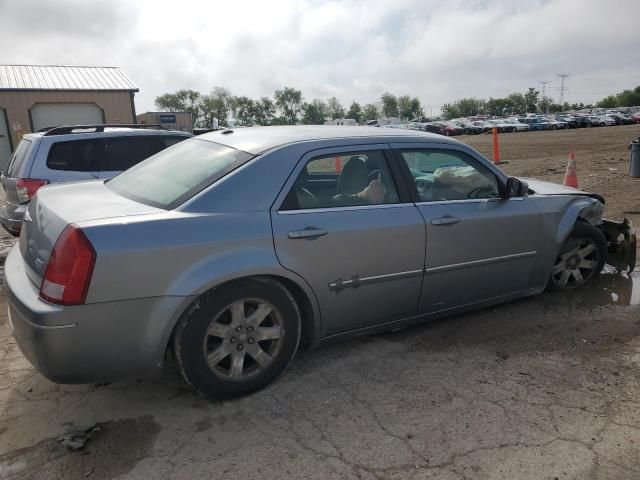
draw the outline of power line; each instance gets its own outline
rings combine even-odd
[[[543,107],[546,111],[546,102],[544,101],[545,99],[545,93],[546,85],[547,85],[551,83],[550,81],[538,81],[537,84],[538,82],[541,86],[541,90],[543,103],[544,107]],[[545,113],[547,112],[542,112]]]
[[[560,93],[560,102],[559,100],[560,105],[564,105],[564,94],[566,89],[565,84],[565,80],[569,77],[569,73],[560,73],[557,75],[561,78]]]

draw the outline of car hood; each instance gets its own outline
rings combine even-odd
[[[604,200],[600,195],[584,191],[567,186],[555,183],[543,181],[531,178],[519,177],[519,179],[526,182],[534,193],[544,195],[572,195],[585,196],[597,199],[604,204]]]

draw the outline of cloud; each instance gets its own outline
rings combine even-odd
[[[253,96],[272,95],[274,90],[288,84],[303,90],[305,98],[336,96],[345,103],[376,101],[384,91],[415,95],[436,109],[444,103],[465,96],[503,96],[549,79],[547,93],[558,98],[559,72],[569,72],[567,100],[589,102],[636,85],[640,76],[636,20],[640,11],[640,2],[633,0],[602,2],[598,0],[528,1],[409,0],[327,1],[314,0],[244,1],[136,1],[115,0],[101,3],[72,0],[42,3],[31,0],[11,1],[0,1],[0,44],[4,45],[3,61],[14,63],[119,65],[141,89],[136,98],[138,112],[153,109],[153,98],[162,93],[188,87],[207,93],[215,85],[227,86],[234,94]]]

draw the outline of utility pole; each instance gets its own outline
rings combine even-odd
[[[545,99],[545,95],[546,85],[552,82],[548,81],[538,81],[539,84],[541,84],[541,89],[542,97],[541,99],[543,103],[543,107],[544,111],[541,113],[547,113],[546,110],[547,105]]]
[[[560,93],[560,104],[564,106],[564,94],[566,89],[565,84],[565,80],[569,77],[569,73],[560,73],[557,75],[561,78]]]

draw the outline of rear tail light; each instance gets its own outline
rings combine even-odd
[[[38,179],[22,178],[17,179],[16,187],[18,198],[20,203],[25,203],[31,200],[39,188],[47,184],[49,182],[46,180]]]
[[[40,297],[49,302],[61,305],[75,305],[84,304],[91,279],[96,258],[95,250],[81,229],[72,224],[66,227],[56,242],[46,268],[40,290]]]

